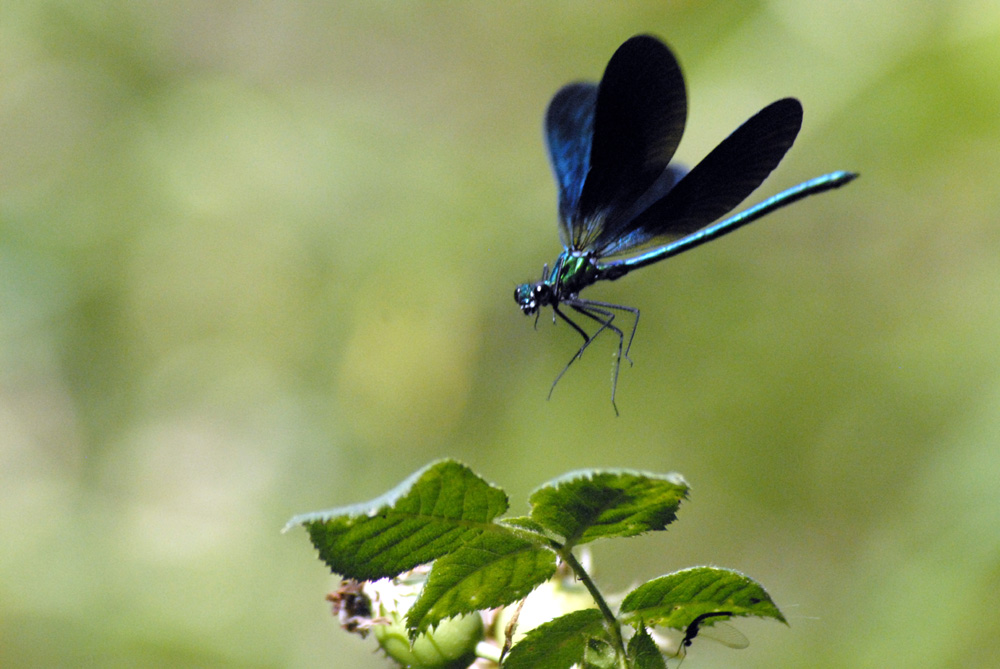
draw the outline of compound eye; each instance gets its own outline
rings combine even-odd
[[[514,295],[515,301],[524,313],[529,314],[533,313],[537,308],[537,301],[535,287],[528,284],[522,284],[515,289]]]

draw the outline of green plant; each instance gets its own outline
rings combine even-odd
[[[548,482],[531,493],[529,515],[500,519],[509,507],[506,494],[454,460],[440,460],[425,467],[385,495],[367,503],[296,516],[285,527],[304,526],[324,563],[346,579],[332,599],[346,629],[363,633],[374,627],[383,647],[400,665],[414,667],[466,667],[476,657],[492,660],[507,669],[553,669],[571,667],[654,669],[666,667],[666,655],[678,656],[702,628],[738,615],[786,620],[763,588],[755,581],[735,571],[713,567],[693,567],[648,581],[624,595],[616,615],[574,550],[596,539],[634,536],[668,527],[690,488],[680,475],[618,470],[580,470]],[[558,595],[560,604],[548,619],[527,630],[524,600],[516,609],[510,606],[548,584],[550,603]],[[686,631],[682,640],[666,651],[655,642],[650,629],[658,627]],[[390,626],[405,631],[409,644],[401,643],[401,634],[378,629]],[[484,616],[488,626],[479,625],[470,616]],[[590,599],[572,596],[584,588]],[[583,588],[566,582],[571,574]]]

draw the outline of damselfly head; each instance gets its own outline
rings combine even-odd
[[[530,315],[535,313],[539,308],[553,304],[553,290],[551,286],[543,281],[532,284],[521,284],[515,289],[514,298],[525,315]]]

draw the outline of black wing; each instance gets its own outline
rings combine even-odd
[[[580,195],[561,214],[562,224],[568,236],[569,247],[578,250],[590,249],[594,241],[602,237],[605,226],[623,217],[631,218],[635,203],[655,185],[665,193],[680,174],[673,170],[659,182],[679,143],[686,122],[687,106],[685,87],[680,67],[670,50],[655,37],[639,35],[626,41],[613,55],[598,86],[593,111],[592,140]]]
[[[549,104],[545,120],[545,132],[551,165],[558,185],[559,197],[560,236],[564,246],[570,245],[571,233],[566,223],[578,208],[581,192],[589,169],[594,120],[594,110],[597,97],[597,84],[575,83],[566,86],[558,91]]]
[[[676,240],[698,230],[728,213],[756,189],[780,162],[795,140],[802,123],[802,106],[795,98],[785,98],[769,105],[749,119],[720,144],[661,198],[630,219],[621,219],[618,225],[606,225],[590,247],[601,256],[621,254],[639,247]]]

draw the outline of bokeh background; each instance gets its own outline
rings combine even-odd
[[[340,632],[322,597],[335,585],[301,531],[279,532],[290,515],[375,498],[431,459],[456,456],[509,491],[517,514],[533,486],[576,467],[610,466],[682,472],[694,490],[671,532],[597,546],[598,578],[612,591],[685,566],[710,563],[739,569],[765,584],[792,624],[737,621],[752,644],[740,652],[707,642],[695,644],[684,667],[993,667],[1000,649],[1000,326],[1000,5],[989,0],[870,2],[427,3],[103,2],[4,0],[0,19],[0,666],[386,667],[370,643]],[[691,114],[678,157],[691,166],[759,107],[787,94],[801,98],[807,115],[796,145],[751,202],[834,168],[860,171],[862,179],[841,190],[803,201],[731,236],[586,294],[643,308],[632,368],[622,368],[616,418],[609,401],[613,338],[597,342],[545,401],[550,384],[578,344],[577,335],[543,316],[536,331],[511,300],[515,283],[534,279],[558,255],[554,189],[541,138],[541,115],[551,95],[570,79],[597,79],[617,45],[639,31],[659,34],[677,51],[688,81]]]

